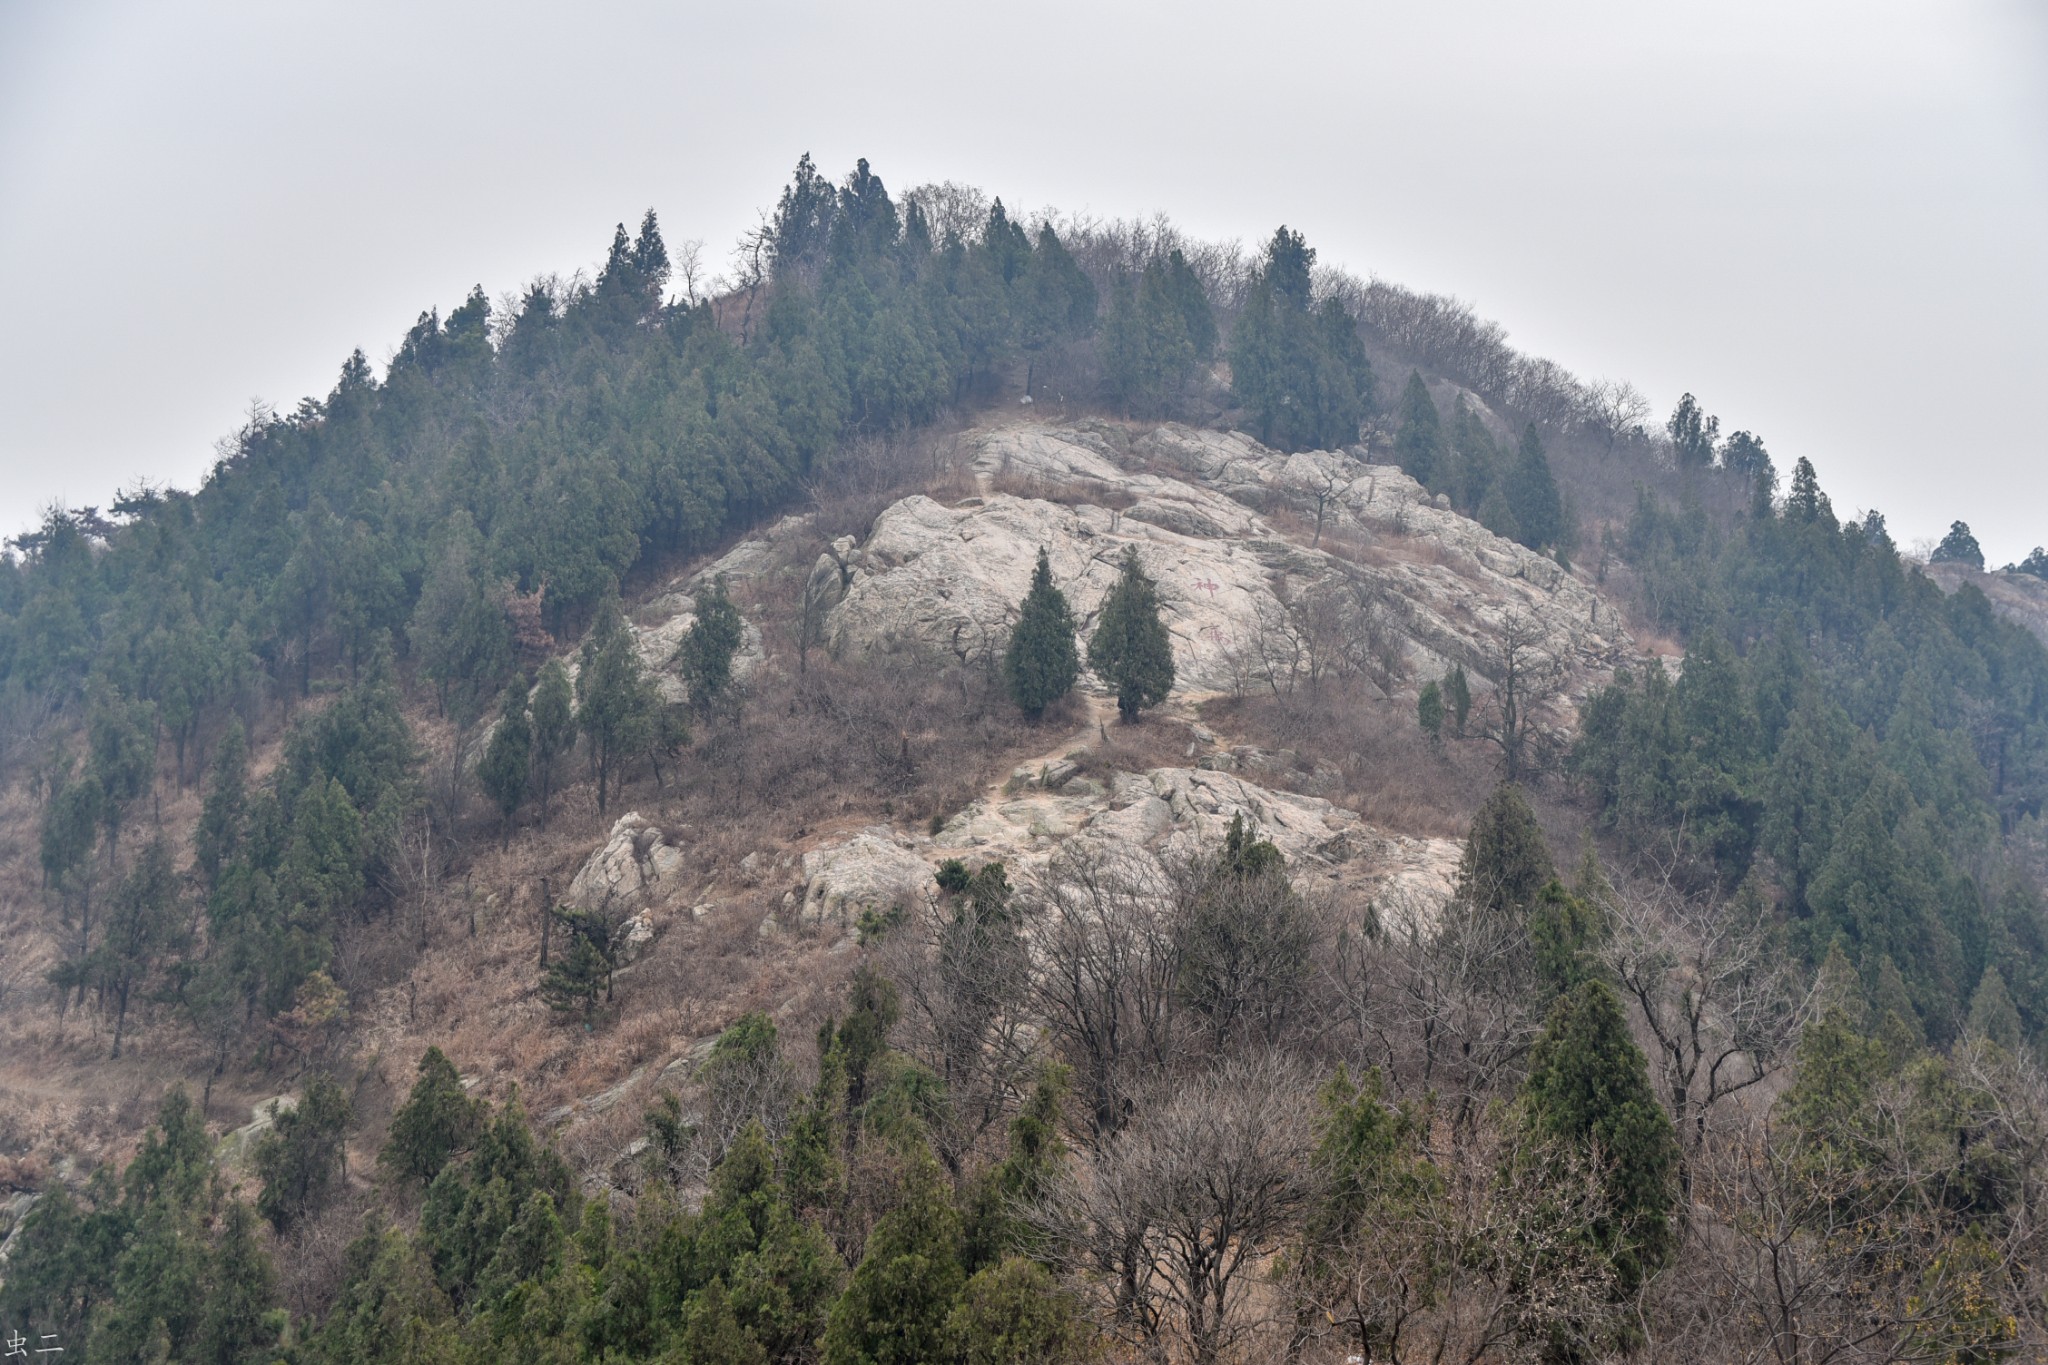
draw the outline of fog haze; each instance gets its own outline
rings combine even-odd
[[[382,360],[421,310],[596,263],[615,223],[655,208],[671,246],[699,237],[717,269],[805,150],[834,177],[865,155],[893,189],[944,178],[972,181],[1016,206],[1118,216],[1166,212],[1194,237],[1259,239],[1282,221],[1305,232],[1325,263],[1468,299],[1519,345],[1588,377],[1632,379],[1663,413],[1688,389],[1724,423],[1761,434],[1782,467],[1809,456],[1840,509],[1882,508],[1901,544],[1933,537],[1961,517],[2001,565],[2048,539],[2048,474],[2039,409],[2048,348],[2048,23],[2021,4],[1090,5],[337,5],[13,3],[0,5],[0,252],[10,283],[0,317],[0,530],[22,529],[50,499],[96,504],[136,477],[194,485],[251,403],[326,393],[351,347]]]

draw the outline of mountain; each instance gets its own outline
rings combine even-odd
[[[143,489],[46,517],[0,573],[0,1095],[2,1322],[103,1359],[1001,1360],[1459,1358],[1984,1357],[2039,1348],[2040,1035],[2048,1023],[2048,650],[2025,628],[2028,581],[1902,558],[1877,514],[1840,521],[1813,471],[1682,402],[1660,435],[1639,395],[1520,355],[1460,304],[1332,272],[1286,227],[1253,258],[1151,225],[1029,222],[955,183],[892,195],[865,162],[834,184],[804,159],[754,246],[761,271],[711,301],[669,299],[667,247],[651,213],[585,285],[533,287],[508,319],[482,297],[420,317],[381,376],[356,354],[329,396],[254,421],[198,491]]]

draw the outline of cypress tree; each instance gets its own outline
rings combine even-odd
[[[1538,550],[1567,548],[1570,538],[1562,501],[1534,422],[1525,427],[1516,461],[1504,481],[1508,510],[1512,514],[1522,544]]]
[[[246,733],[239,719],[231,720],[215,751],[210,777],[194,839],[195,860],[206,888],[210,891],[216,887],[222,867],[233,856],[239,846],[247,801],[246,772],[248,757]]]
[[[640,660],[634,636],[615,597],[606,600],[582,652],[581,668],[577,680],[577,724],[589,738],[596,779],[599,813],[606,811],[614,775],[626,757],[646,749],[654,731],[658,698]]]
[[[1079,676],[1079,660],[1072,614],[1064,594],[1053,584],[1047,549],[1040,547],[1029,590],[1020,607],[1018,623],[1010,638],[1002,660],[1003,677],[1010,695],[1027,717],[1036,722],[1048,706],[1066,696]]]
[[[1447,465],[1445,441],[1440,415],[1418,371],[1411,371],[1400,404],[1401,425],[1395,440],[1396,461],[1409,475],[1428,488],[1440,487],[1446,480]]]
[[[352,1108],[339,1086],[326,1076],[316,1075],[308,1084],[299,1104],[293,1110],[275,1113],[273,1127],[256,1146],[252,1165],[264,1184],[256,1202],[258,1210],[282,1233],[324,1204],[341,1172],[345,1131],[352,1117]]]
[[[1444,678],[1443,690],[1445,703],[1455,733],[1460,739],[1464,736],[1466,725],[1472,706],[1472,696],[1467,678],[1461,664],[1454,664]]]
[[[1980,570],[1984,568],[1985,560],[1978,542],[1965,522],[1959,520],[1952,522],[1950,529],[1930,556],[1931,563],[1956,563]]]
[[[698,596],[695,619],[676,649],[676,657],[692,703],[700,712],[709,712],[731,686],[734,660],[744,640],[744,622],[728,594],[723,574],[717,576],[710,590]]]
[[[577,732],[572,689],[567,670],[559,660],[551,659],[543,666],[531,698],[532,756],[534,775],[538,783],[542,818],[544,824],[559,760],[573,746]]]
[[[1445,718],[1445,707],[1439,683],[1433,680],[1424,686],[1418,698],[1417,708],[1418,722],[1433,748],[1440,746]]]
[[[1609,1201],[1606,1215],[1591,1230],[1614,1265],[1623,1295],[1629,1295],[1664,1262],[1674,1245],[1670,1222],[1679,1152],[1674,1128],[1652,1093],[1645,1057],[1634,1041],[1618,997],[1602,979],[1587,979],[1557,1001],[1530,1055],[1530,1070],[1522,1094],[1526,1122],[1537,1135],[1598,1152],[1605,1164],[1603,1179]]]
[[[960,1259],[961,1232],[958,1215],[947,1198],[941,1175],[928,1153],[914,1153],[898,1207],[877,1223],[846,1290],[832,1308],[821,1343],[823,1365],[920,1365],[948,1358],[948,1319],[965,1278]]]
[[[1534,905],[1547,884],[1556,878],[1555,868],[1540,827],[1517,786],[1504,782],[1491,793],[1474,817],[1459,872],[1459,894],[1475,905],[1497,912],[1522,913]]]
[[[1967,1027],[1970,1034],[2016,1052],[2024,1042],[2024,1030],[2017,1010],[2008,991],[2002,975],[1995,965],[1987,966],[1972,999]]]
[[[456,1153],[470,1146],[479,1135],[485,1116],[483,1102],[470,1100],[462,1088],[458,1071],[438,1047],[428,1047],[417,1066],[417,1078],[406,1100],[394,1114],[385,1145],[378,1155],[378,1164],[401,1179],[429,1183]]]
[[[1125,723],[1136,723],[1142,708],[1163,702],[1173,686],[1174,668],[1170,638],[1159,616],[1156,585],[1140,568],[1136,546],[1127,546],[1122,559],[1120,577],[1103,601],[1095,634],[1089,643],[1088,660],[1090,667],[1117,691],[1119,714]]]
[[[494,728],[477,772],[479,782],[497,807],[501,817],[501,842],[508,843],[512,819],[525,797],[529,783],[533,742],[532,727],[527,714],[528,690],[524,680],[517,679],[507,687],[502,700],[500,720]]]

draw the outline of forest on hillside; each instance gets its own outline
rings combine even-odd
[[[1286,226],[1249,254],[1146,224],[1031,218],[950,182],[892,195],[865,161],[835,183],[804,158],[720,292],[677,270],[654,214],[617,234],[596,274],[422,314],[381,376],[357,351],[328,396],[253,417],[199,490],[135,487],[99,507],[53,508],[0,565],[0,778],[34,815],[16,850],[62,955],[3,984],[8,1009],[95,1014],[115,1058],[140,1035],[173,1038],[210,1073],[290,1076],[300,1095],[253,1151],[249,1198],[220,1173],[204,1095],[172,1087],[127,1163],[40,1178],[0,1270],[0,1323],[103,1361],[997,1362],[1164,1359],[1978,1361],[2047,1350],[2048,942],[2048,649],[1967,582],[1945,594],[1893,542],[1879,512],[1838,517],[1808,460],[1781,471],[1757,434],[1720,428],[1689,394],[1661,424],[1638,393],[1520,355],[1461,304],[1332,271]],[[843,992],[813,1034],[761,1010],[727,1020],[689,1084],[646,1111],[629,1184],[594,1188],[509,1092],[475,1097],[439,1047],[418,1058],[368,1172],[346,1168],[356,1104],[342,1064],[351,996],[384,987],[351,946],[413,913],[429,856],[447,869],[544,828],[567,790],[691,792],[732,816],[800,808],[789,791],[828,773],[894,812],[935,819],[1074,685],[1075,623],[1051,581],[1017,584],[1024,619],[1003,668],[826,660],[809,601],[779,602],[770,642],[790,676],[755,693],[733,676],[743,614],[717,583],[678,652],[681,700],[655,687],[625,625],[637,595],[790,511],[851,533],[915,483],[933,436],[1027,398],[1035,409],[1235,427],[1267,445],[1398,464],[1450,508],[1596,582],[1684,657],[1625,668],[1585,702],[1574,742],[1555,753],[1484,744],[1464,674],[1399,682],[1399,749],[1468,828],[1456,895],[1426,933],[1394,906],[1332,901],[1253,828],[1156,867],[1074,848],[1045,886],[1013,886],[1000,862],[945,864],[925,902],[864,920]],[[551,906],[535,989],[564,1030],[605,1028],[622,926]],[[1088,657],[1141,736],[1172,675],[1136,560]],[[1332,748],[1391,713],[1363,682],[1242,702],[1243,716]],[[317,1265],[312,1235],[354,1185],[375,1191],[344,1245]],[[915,755],[890,713],[927,709],[941,738]],[[1961,522],[1937,555],[1983,568]],[[161,812],[196,791],[189,829]]]

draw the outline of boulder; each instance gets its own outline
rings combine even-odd
[[[852,925],[863,910],[885,911],[899,904],[909,908],[932,889],[933,867],[917,850],[916,840],[876,825],[843,840],[805,852],[801,864],[805,885],[799,915],[802,923]]]
[[[590,854],[571,882],[562,902],[578,910],[618,917],[666,905],[680,893],[685,854],[660,829],[635,811],[619,816],[604,844]],[[646,937],[652,937],[652,919],[647,920]]]

